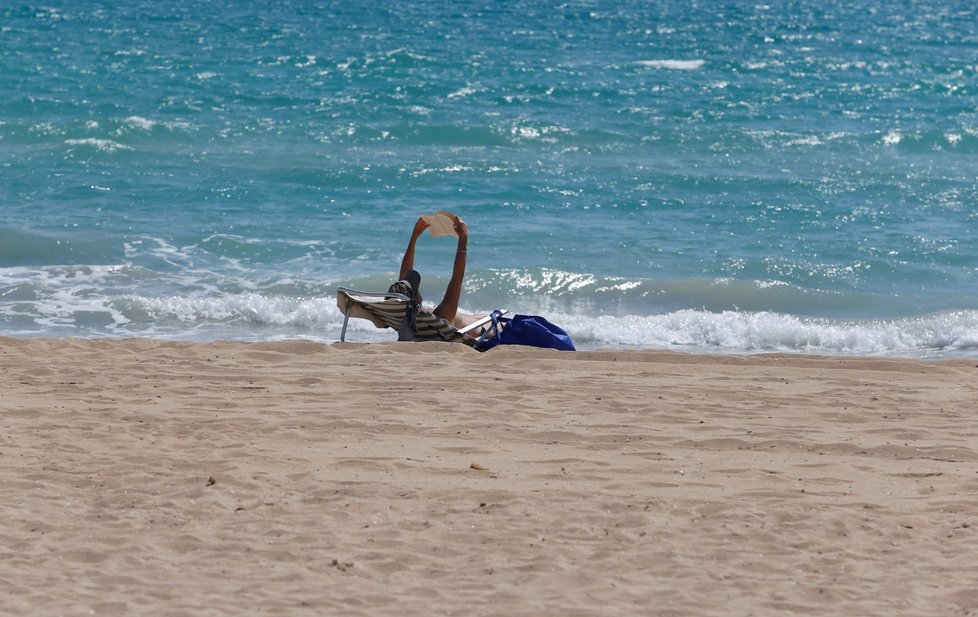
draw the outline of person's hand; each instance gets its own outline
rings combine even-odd
[[[419,217],[419,218],[414,227],[413,234],[413,238],[417,239],[422,235],[424,231],[430,227],[429,223],[425,221],[423,217]]]
[[[455,217],[454,222],[454,230],[459,239],[460,242],[467,240],[468,229],[466,224],[459,217]]]

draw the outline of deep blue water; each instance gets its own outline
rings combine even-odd
[[[0,3],[0,336],[145,336],[196,340],[304,338],[335,341],[342,320],[333,300],[336,285],[386,289],[418,214],[446,208],[468,221],[471,235],[464,307],[541,313],[569,330],[581,347],[655,347],[718,352],[790,351],[935,357],[978,356],[978,8],[966,1],[676,2],[330,2],[144,1]],[[417,249],[428,298],[437,297],[449,273],[453,242],[424,236]],[[355,340],[386,340],[392,335],[355,322]]]

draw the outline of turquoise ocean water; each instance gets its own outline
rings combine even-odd
[[[463,308],[539,313],[567,328],[581,347],[667,348],[701,352],[779,351],[931,357],[978,357],[978,10],[971,0],[741,1],[405,2],[50,0],[43,3],[0,1],[0,335],[23,337],[150,337],[191,340],[338,339],[341,317],[333,302],[336,285],[384,289],[391,279],[418,214],[446,208],[465,218],[472,232]],[[417,249],[427,298],[439,296],[449,273],[454,242],[425,236]],[[354,323],[356,341],[389,340],[391,335]]]

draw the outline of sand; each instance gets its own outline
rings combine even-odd
[[[975,361],[929,362],[889,359],[787,356],[697,356],[658,351],[554,352],[513,347],[480,354],[460,345],[396,343],[328,346],[309,342],[189,344],[146,340],[0,340],[0,613],[16,615],[723,615],[978,615],[978,368]]]

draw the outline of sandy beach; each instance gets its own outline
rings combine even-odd
[[[309,342],[192,344],[144,340],[0,340],[0,613],[12,615],[512,615],[978,615],[978,362],[800,356],[698,356],[659,351],[554,352],[513,348],[480,354],[457,344],[323,345]]]

